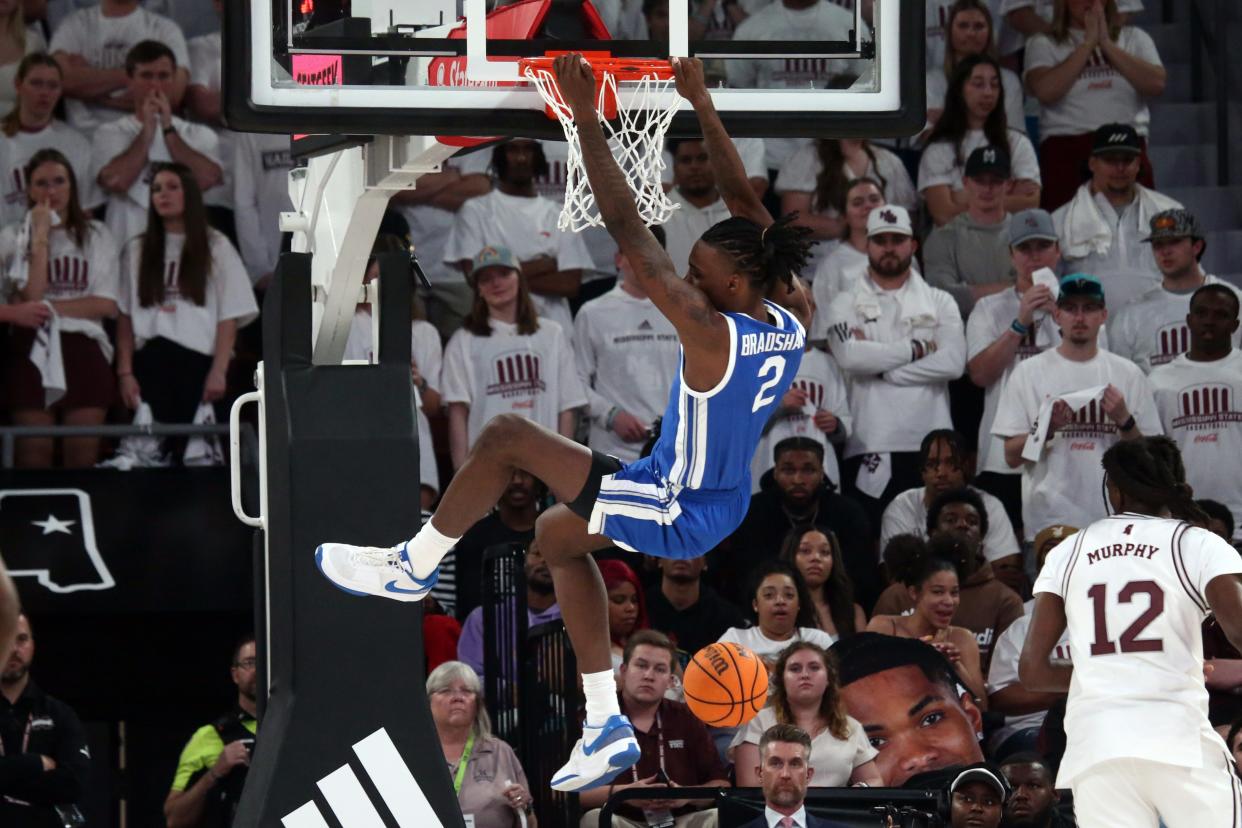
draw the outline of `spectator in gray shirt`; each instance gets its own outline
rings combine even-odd
[[[1012,288],[1014,277],[1008,243],[1010,218],[1005,209],[1005,197],[1013,188],[1010,157],[1006,148],[989,145],[975,149],[968,158],[964,170],[964,189],[968,197],[968,209],[930,234],[924,248],[925,277],[929,284],[949,292],[957,303],[963,318],[967,317],[979,299]]]

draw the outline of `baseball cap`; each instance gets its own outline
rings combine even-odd
[[[1046,527],[1038,532],[1034,538],[1033,547],[1037,551],[1041,549],[1051,541],[1061,542],[1079,531],[1078,527],[1062,524],[1055,524]]]
[[[1185,209],[1180,208],[1161,211],[1150,218],[1150,235],[1142,240],[1143,244],[1158,240],[1186,238],[1197,239],[1202,239],[1203,235],[1196,218],[1191,212]]]
[[[1059,284],[1060,293],[1058,302],[1072,296],[1082,296],[1096,299],[1102,303],[1106,300],[1103,287],[1099,279],[1093,275],[1081,273],[1075,273],[1063,277]]]
[[[486,246],[474,257],[470,273],[470,280],[473,284],[475,276],[479,271],[488,267],[499,266],[520,271],[520,263],[516,256],[506,247],[500,246]]]
[[[964,175],[971,178],[990,173],[1008,179],[1011,175],[1011,162],[1009,153],[1007,149],[989,145],[977,148],[968,156],[964,170]]]
[[[1010,791],[1009,785],[1003,774],[988,762],[981,762],[965,767],[955,776],[949,787],[950,794],[954,792],[961,786],[973,782],[981,782],[988,785],[998,792],[1002,802],[1008,798]]]
[[[1051,215],[1047,211],[1037,208],[1020,211],[1012,216],[1009,228],[1009,242],[1012,247],[1032,239],[1059,241]]]
[[[882,205],[873,209],[868,217],[867,228],[867,238],[880,234],[891,233],[913,236],[912,223],[908,212],[905,208],[894,205]]]
[[[1093,144],[1092,155],[1108,153],[1126,153],[1139,154],[1143,151],[1140,138],[1134,127],[1126,124],[1113,123],[1101,126],[1095,131]]]

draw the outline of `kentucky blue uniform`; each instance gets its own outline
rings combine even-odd
[[[702,393],[686,388],[679,370],[652,454],[603,477],[589,520],[589,532],[608,536],[620,547],[667,558],[694,558],[706,553],[737,527],[746,515],[751,491],[750,464],[764,427],[797,373],[805,346],[805,330],[795,317],[785,309],[767,301],[766,307],[774,323],[760,322],[744,314],[724,313],[730,331],[730,360],[724,377],[714,389]]]

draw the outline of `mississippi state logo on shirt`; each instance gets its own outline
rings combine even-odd
[[[507,398],[518,396],[528,396],[546,391],[546,384],[541,376],[540,357],[525,350],[521,350],[497,356],[492,364],[490,377],[486,389],[486,395]]]
[[[261,153],[261,159],[262,169],[266,172],[289,169],[293,167],[293,162],[291,151],[287,150],[270,150]]]
[[[1116,434],[1117,426],[1105,413],[1100,400],[1092,400],[1073,413],[1071,421],[1059,431],[1061,435],[1072,439],[1079,438],[1095,438]],[[1081,448],[1095,449],[1093,445]],[[1078,447],[1071,445],[1071,450]]]
[[[798,86],[821,87],[840,73],[832,69],[833,59],[812,57],[807,58],[797,57],[790,57],[782,60],[782,68],[773,73],[773,80],[789,87]]]
[[[1234,411],[1235,398],[1231,387],[1223,384],[1204,383],[1184,388],[1177,397],[1177,415],[1172,421],[1172,427],[1197,431],[1214,430],[1225,424],[1242,421],[1242,412]]]
[[[1042,346],[1037,344],[1038,329],[1040,324],[1037,319],[1029,327],[1026,333],[1022,335],[1016,354],[1019,363],[1031,357],[1036,356],[1046,350],[1047,346]]]
[[[1155,334],[1156,351],[1150,359],[1153,366],[1159,365],[1169,362],[1189,349],[1189,330],[1184,321],[1177,321],[1161,327]]]
[[[49,280],[48,291],[53,297],[74,296],[86,293],[89,286],[89,261],[77,256],[61,256],[52,260],[49,264]]]
[[[6,179],[6,186],[3,198],[6,205],[19,205],[24,206],[26,202],[26,185],[24,171],[21,166],[11,168]]]

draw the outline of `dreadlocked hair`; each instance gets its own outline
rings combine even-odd
[[[703,234],[702,241],[730,255],[736,264],[739,271],[747,275],[753,285],[762,285],[767,296],[780,282],[792,290],[794,278],[807,263],[812,242],[808,237],[812,230],[792,224],[797,214],[792,213],[781,217],[766,229],[746,218],[732,217],[714,225]]]
[[[1128,498],[1153,510],[1166,506],[1175,518],[1205,526],[1209,518],[1194,500],[1193,489],[1187,484],[1180,450],[1174,441],[1164,436],[1151,436],[1117,443],[1105,452],[1102,463],[1109,480]]]

